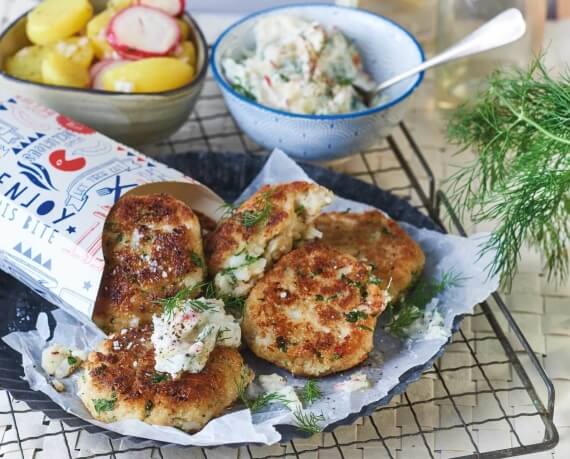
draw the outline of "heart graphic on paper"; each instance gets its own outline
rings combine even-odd
[[[49,156],[49,161],[52,166],[57,169],[64,172],[74,172],[80,170],[85,167],[86,163],[85,158],[81,157],[76,158],[72,159],[66,159],[66,151],[62,149],[51,152]]]

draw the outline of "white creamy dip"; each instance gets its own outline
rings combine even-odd
[[[286,379],[276,373],[269,375],[260,375],[258,379],[261,386],[267,393],[275,393],[281,396],[285,400],[287,400],[286,405],[289,410],[293,411],[302,410],[303,408],[302,404],[294,388],[286,383]]]
[[[336,114],[362,110],[366,106],[352,85],[370,89],[374,86],[372,79],[364,71],[360,54],[350,40],[336,28],[328,30],[318,23],[294,16],[286,15],[270,15],[259,20],[254,27],[255,50],[241,58],[226,57],[221,63],[226,77],[236,91],[263,104],[290,112],[306,114]]]
[[[238,322],[230,315],[225,313],[223,300],[199,298],[194,300],[188,300],[170,314],[153,315],[153,332],[151,340],[154,347],[155,361],[155,371],[169,373],[174,377],[183,371],[198,373],[205,367],[209,356],[216,344],[231,347],[239,347],[241,340],[241,330]]]

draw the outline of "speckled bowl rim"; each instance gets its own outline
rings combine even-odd
[[[200,42],[204,51],[204,59],[201,68],[191,82],[179,88],[167,91],[159,92],[137,93],[126,93],[88,88],[75,88],[66,86],[52,85],[44,84],[18,78],[5,73],[4,68],[0,68],[0,75],[8,80],[33,86],[40,87],[50,90],[56,90],[74,93],[102,95],[116,97],[143,97],[147,96],[160,97],[166,97],[178,94],[187,91],[195,86],[199,86],[205,78],[208,69],[209,57],[209,48],[203,32],[195,20],[189,13],[185,11],[183,17],[189,21],[191,25],[196,37]],[[0,35],[0,41],[3,41],[8,33],[23,19],[34,9],[32,8],[21,15],[9,24],[6,28]]]
[[[374,114],[386,110],[402,101],[408,97],[419,87],[423,80],[424,76],[424,72],[419,73],[413,85],[401,95],[386,103],[364,110],[342,114],[322,115],[314,115],[294,113],[274,108],[261,104],[246,97],[234,90],[223,75],[216,63],[216,57],[219,46],[228,34],[238,26],[262,15],[281,10],[295,9],[307,7],[330,8],[355,12],[371,16],[382,21],[390,24],[401,30],[412,42],[416,47],[420,54],[421,62],[425,62],[425,54],[422,47],[414,35],[402,26],[394,21],[384,16],[372,12],[351,7],[314,3],[302,3],[298,4],[283,5],[260,10],[248,15],[234,23],[224,30],[212,47],[210,58],[210,64],[214,78],[221,87],[242,101],[253,106],[271,113],[293,118],[297,118],[309,120],[337,120],[357,118]]]

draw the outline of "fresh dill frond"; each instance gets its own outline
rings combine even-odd
[[[313,380],[308,380],[305,384],[299,396],[300,399],[303,403],[310,404],[314,401],[322,398],[322,392],[317,382]]]
[[[222,211],[221,219],[224,220],[230,218],[236,212],[237,208],[239,207],[231,203],[225,203],[220,206],[219,205],[218,211]]]
[[[286,405],[291,402],[284,396],[276,392],[264,393],[252,399],[247,396],[247,388],[248,384],[247,379],[247,370],[243,370],[238,381],[236,380],[237,394],[242,403],[253,412],[261,410],[271,403],[282,403]]]
[[[196,312],[202,312],[213,309],[213,307],[204,301],[200,300],[190,299],[193,294],[197,291],[200,291],[207,283],[201,283],[190,287],[185,287],[179,291],[173,296],[155,301],[162,306],[163,314],[170,316],[174,314],[176,310],[187,304],[189,306]]]
[[[390,305],[385,315],[390,318],[386,327],[391,334],[398,337],[403,338],[407,337],[408,329],[414,322],[423,317],[425,308],[434,298],[450,288],[458,287],[466,278],[452,271],[448,271],[443,274],[440,280],[436,281],[421,279],[408,295],[404,296],[397,305]]]
[[[198,267],[203,269],[205,267],[203,258],[195,252],[193,251],[190,252],[190,257],[193,264]]]
[[[490,275],[500,275],[503,287],[510,288],[517,270],[521,249],[525,243],[543,255],[548,278],[562,283],[569,276],[570,217],[570,70],[555,79],[551,77],[538,56],[528,70],[499,70],[489,78],[483,90],[470,103],[460,107],[451,116],[447,132],[450,141],[460,147],[459,154],[467,151],[475,153],[475,161],[459,169],[448,180],[447,189],[452,204],[460,219],[475,223],[498,222],[489,240],[481,248],[481,254],[493,253],[493,259],[488,267]]]
[[[231,83],[232,88],[239,94],[245,97],[254,101],[256,101],[257,100],[254,94],[249,90],[242,85],[237,83],[233,83],[232,85]]]
[[[226,311],[233,315],[235,318],[239,319],[243,316],[245,305],[245,298],[233,297],[224,297],[223,299]]]
[[[263,207],[258,210],[248,210],[244,211],[241,215],[242,223],[246,228],[250,228],[260,223],[263,223],[267,221],[269,217],[272,210],[272,205],[269,192],[265,192],[262,196],[262,203]]]
[[[322,428],[320,424],[326,420],[323,414],[318,415],[314,413],[304,411],[299,409],[295,411],[294,410],[293,414],[295,421],[295,426],[304,432],[311,434],[322,432]]]

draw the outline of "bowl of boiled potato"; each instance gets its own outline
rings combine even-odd
[[[119,141],[133,145],[155,142],[174,134],[188,118],[201,91],[207,70],[208,50],[204,36],[197,24],[184,10],[186,0],[43,0],[38,6],[12,23],[0,37],[0,95],[4,98],[19,94],[32,98],[54,110],[89,126]]]

